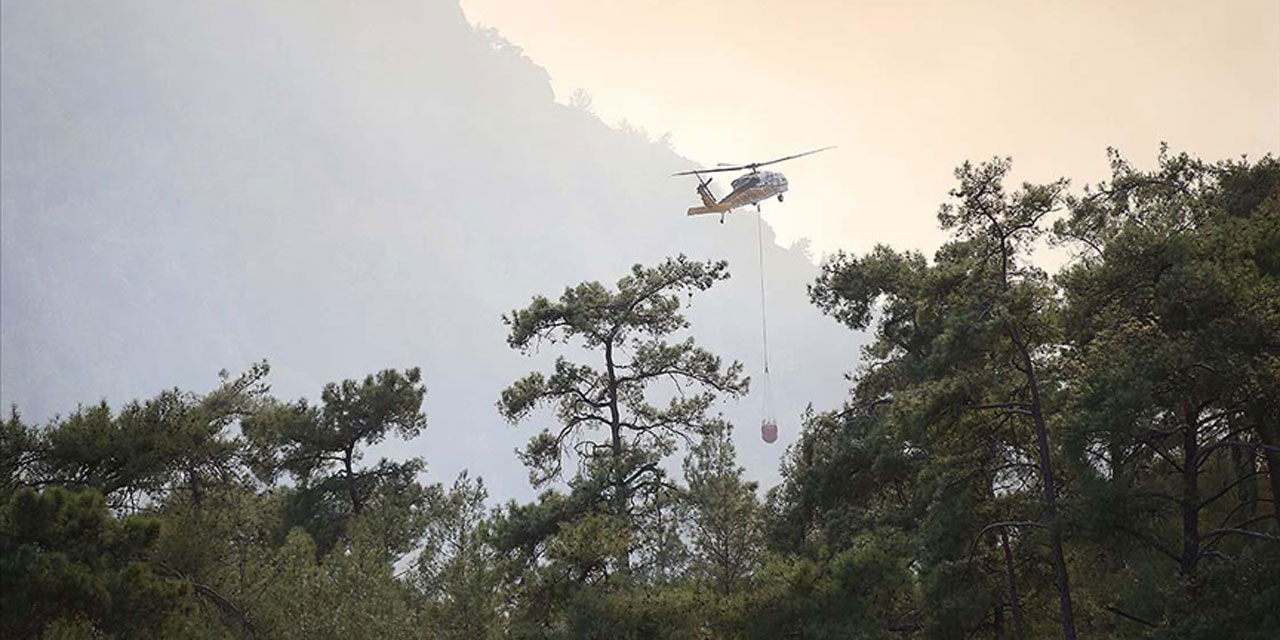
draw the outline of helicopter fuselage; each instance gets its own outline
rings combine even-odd
[[[753,205],[788,191],[787,179],[781,173],[766,171],[757,171],[741,175],[731,181],[732,191],[718,202],[718,206],[731,210],[742,206]]]
[[[724,223],[724,214],[741,206],[754,205],[759,211],[759,203],[766,199],[776,196],[780,202],[788,188],[787,180],[781,173],[758,170],[762,167],[807,156],[834,148],[825,147],[801,153],[786,156],[765,162],[756,162],[738,165],[723,165],[708,169],[695,169],[674,173],[673,176],[695,175],[698,179],[697,193],[702,201],[704,206],[690,208],[687,212],[689,216],[717,213],[721,214],[721,222]],[[717,200],[708,186],[711,182],[711,177],[704,178],[704,174],[743,171],[749,172],[739,176],[731,181],[732,191],[723,198]]]
[[[706,184],[700,184],[698,191],[705,206],[689,208],[688,215],[696,215],[714,213],[725,213],[744,206],[755,205],[769,198],[777,196],[781,199],[781,194],[788,190],[788,181],[782,173],[766,171],[754,171],[742,175],[731,181],[731,192],[717,201]]]

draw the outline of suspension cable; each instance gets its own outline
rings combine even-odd
[[[762,342],[763,352],[763,365],[764,396],[763,400],[765,420],[773,420],[770,383],[769,353],[767,323],[767,311],[765,278],[762,221],[762,215],[757,209],[757,235],[759,259],[759,274]]]

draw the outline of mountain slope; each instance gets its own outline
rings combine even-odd
[[[759,375],[761,350],[755,214],[737,213],[723,225],[682,215],[694,198],[692,180],[665,177],[693,164],[641,135],[609,127],[587,112],[554,103],[546,72],[493,34],[472,29],[453,0],[396,3],[226,2],[197,5],[164,2],[3,4],[0,179],[0,338],[2,397],[36,420],[106,396],[114,405],[171,386],[210,389],[215,371],[269,358],[276,395],[315,397],[321,383],[392,367],[422,365],[428,388],[429,429],[415,442],[388,448],[398,455],[425,455],[436,478],[466,467],[486,477],[498,499],[529,494],[512,453],[538,426],[508,427],[492,406],[503,386],[539,364],[506,348],[500,314],[585,279],[616,280],[635,262],[651,263],[671,254],[728,259],[735,278],[692,301],[693,332],[701,342]],[[772,448],[758,442],[759,394],[725,409],[737,424],[740,452],[752,475],[769,484],[806,403],[826,408],[839,402],[856,356],[856,337],[819,315],[804,295],[816,271],[800,249],[777,248],[764,227],[775,401],[784,435]],[[770,215],[785,215],[785,205],[769,203]]]

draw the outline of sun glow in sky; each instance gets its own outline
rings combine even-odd
[[[877,243],[930,250],[942,240],[934,215],[953,182],[952,169],[962,161],[1012,155],[1016,180],[1047,181],[1066,175],[1078,187],[1107,177],[1106,147],[1115,147],[1142,167],[1152,165],[1160,142],[1210,160],[1280,151],[1280,3],[1274,0],[1085,2],[1025,1],[943,2],[803,2],[720,0],[621,3],[592,0],[462,0],[471,22],[496,28],[550,74],[558,99],[566,102],[579,87],[592,96],[592,110],[611,125],[624,120],[656,137],[669,132],[676,152],[705,165],[763,160],[825,145],[839,145],[839,150],[782,165],[792,188],[786,203],[769,203],[764,213],[785,243],[807,236],[818,254],[839,248],[864,251]]]

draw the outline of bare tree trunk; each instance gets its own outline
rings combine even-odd
[[[1061,529],[1056,502],[1056,487],[1051,462],[1051,453],[1044,419],[1035,367],[1017,321],[1006,324],[1009,335],[1020,356],[1023,371],[1028,383],[1031,397],[1030,410],[1037,442],[1038,459],[1044,494],[1046,524],[1048,529],[1055,573],[1056,586],[1059,596],[1064,637],[1068,640],[1076,640],[1076,636],[1068,576],[1063,549]],[[1009,288],[1010,247],[1009,242],[1010,233],[995,223],[994,230],[1000,241],[1001,248],[1000,289],[1007,292]]]
[[[1182,476],[1183,483],[1181,504],[1182,508],[1182,549],[1180,559],[1180,570],[1182,574],[1189,577],[1194,575],[1200,551],[1199,520],[1200,502],[1198,487],[1198,473],[1199,451],[1198,432],[1199,420],[1195,412],[1188,410],[1185,415],[1185,425],[1183,449],[1184,453]]]
[[[611,480],[615,513],[617,517],[625,519],[627,515],[629,499],[626,490],[626,481],[622,464],[623,446],[621,436],[621,417],[618,398],[618,384],[613,356],[613,345],[611,340],[605,343],[606,367],[609,385],[608,394],[610,415],[611,449],[612,462],[611,469]],[[623,551],[617,559],[618,570],[625,572],[629,570],[629,551]]]
[[[352,506],[353,515],[360,515],[363,509],[363,505],[360,499],[353,468],[354,446],[354,442],[344,453],[343,459],[346,483],[349,496]]]
[[[202,493],[200,485],[200,479],[198,473],[192,469],[188,469],[187,473],[193,507],[198,515],[201,513],[202,501]]]
[[[1008,586],[1016,640],[1023,640],[1023,623],[1016,583],[1013,557],[1010,547],[1006,530],[1002,527],[999,533],[1007,570]]]
[[[993,637],[998,640],[1004,637],[1003,611],[1003,603],[998,603],[993,606],[994,633]]]
[[[608,396],[610,415],[611,446],[612,466],[611,472],[615,504],[617,515],[621,517],[625,510],[623,490],[624,479],[621,463],[622,449],[620,412],[617,394],[617,381],[612,351],[613,343],[606,343],[605,348],[606,365],[609,384]]]
[[[1011,325],[1011,336],[1020,353],[1025,375],[1029,383],[1031,398],[1030,408],[1036,437],[1040,471],[1043,485],[1045,506],[1045,518],[1049,533],[1057,588],[1059,596],[1064,636],[1069,640],[1075,640],[1076,636],[1068,576],[1063,549],[1061,529],[1056,502],[1056,490],[1050,455],[1050,450],[1034,365],[1017,326]]]
[[[1273,514],[1277,521],[1276,525],[1280,528],[1280,438],[1277,438],[1275,425],[1270,425],[1260,422],[1256,430],[1262,443],[1263,453],[1267,463],[1267,473],[1271,494]]]

